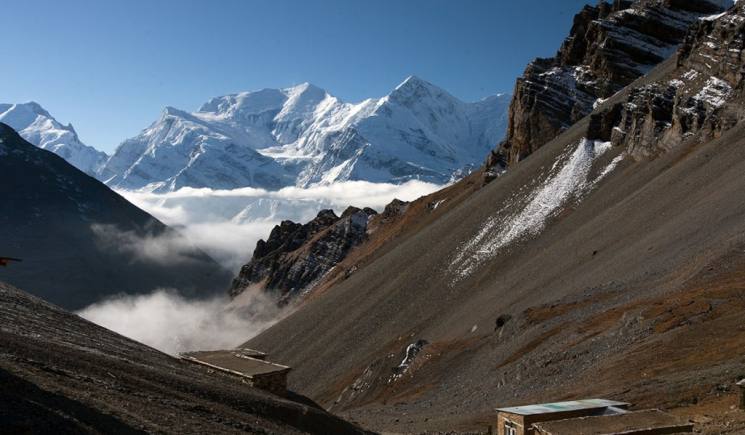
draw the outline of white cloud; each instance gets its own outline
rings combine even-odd
[[[184,188],[175,192],[158,194],[146,192],[118,191],[121,195],[175,229],[187,239],[173,234],[157,237],[140,237],[132,232],[120,231],[113,226],[92,225],[99,242],[108,248],[130,253],[138,261],[154,261],[162,264],[189,261],[187,252],[197,246],[235,272],[250,259],[257,240],[268,236],[273,226],[286,219],[302,222],[312,219],[322,208],[333,208],[338,214],[349,205],[374,208],[379,211],[393,199],[412,200],[443,187],[415,180],[401,185],[371,183],[357,181],[305,188],[290,187],[275,192],[249,188],[226,190]],[[233,301],[226,296],[205,300],[187,300],[175,290],[158,290],[148,295],[115,297],[92,305],[79,312],[82,317],[129,337],[171,354],[189,350],[204,350],[234,347],[251,338],[288,313],[292,308],[279,309],[273,298],[255,287],[246,291]]]
[[[119,191],[128,200],[177,230],[223,265],[235,272],[249,260],[257,241],[268,236],[273,226],[286,219],[304,223],[313,218],[321,209],[330,208],[339,213],[349,205],[374,208],[379,211],[393,199],[412,200],[437,190],[443,186],[417,181],[410,181],[400,185],[359,181],[349,181],[305,188],[289,187],[276,191],[251,188],[242,188],[230,190],[215,190],[207,188],[183,188],[175,192],[163,193]],[[163,240],[163,248],[178,248],[178,243],[172,240]],[[155,252],[152,241],[146,240],[139,244],[148,248],[146,252]],[[125,246],[133,246],[124,236]]]
[[[121,334],[170,354],[193,350],[206,350],[234,348],[265,329],[288,313],[291,308],[278,308],[274,300],[259,290],[248,290],[235,300],[230,301],[227,296],[204,300],[188,300],[181,296],[174,290],[160,289],[148,295],[130,296],[121,296],[105,300],[90,306],[78,312],[80,316]]]

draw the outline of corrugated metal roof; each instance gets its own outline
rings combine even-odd
[[[511,413],[521,415],[529,415],[553,413],[590,409],[596,409],[612,407],[625,408],[629,406],[628,403],[602,399],[586,399],[582,400],[539,404],[524,406],[497,408],[497,411]]]

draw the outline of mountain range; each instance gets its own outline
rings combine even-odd
[[[692,421],[698,434],[745,434],[745,414],[737,408],[738,381],[744,377],[745,200],[745,3],[722,0],[616,0],[582,8],[555,57],[532,61],[516,82],[504,141],[484,153],[484,166],[459,172],[443,145],[492,134],[454,121],[447,132],[436,128],[469,112],[466,104],[446,104],[427,83],[411,77],[387,97],[358,105],[338,104],[311,85],[218,97],[193,114],[167,108],[161,120],[119,148],[124,164],[111,166],[116,153],[103,168],[110,186],[165,191],[213,180],[224,163],[223,187],[233,186],[235,165],[225,154],[245,156],[242,182],[303,185],[364,175],[375,181],[464,175],[443,189],[410,202],[393,200],[382,212],[349,207],[340,215],[324,209],[306,224],[283,221],[255,246],[253,257],[225,289],[237,301],[260,290],[277,296],[278,303],[289,307],[287,316],[237,347],[257,349],[289,366],[287,401],[229,381],[210,368],[194,369],[92,325],[7,285],[0,283],[0,377],[14,387],[3,394],[25,419],[23,428],[78,423],[59,416],[75,415],[100,432],[134,428],[150,431],[201,432],[238,430],[289,433],[359,433],[364,431],[320,409],[380,433],[490,433],[496,420],[494,408],[601,397],[631,403],[633,409],[659,408]],[[7,238],[20,231],[31,241],[61,209],[76,220],[71,230],[80,233],[107,215],[90,213],[96,207],[115,210],[112,225],[132,224],[127,231],[145,235],[151,218],[127,207],[105,186],[46,151],[33,147],[0,123],[0,169],[20,181],[1,192],[25,207],[10,222],[0,222]],[[389,151],[382,142],[442,170],[431,174],[419,166],[375,165]],[[64,284],[67,270],[82,270],[69,262],[63,270],[39,271]],[[336,114],[314,124],[324,100]],[[323,127],[331,120],[345,132],[338,135]],[[378,132],[404,142],[372,141]],[[24,230],[27,216],[39,218],[34,230]],[[52,201],[43,196],[47,185],[53,186]],[[89,203],[77,191],[100,200]],[[40,402],[54,411],[39,413]]]
[[[502,137],[506,128],[508,95],[498,94],[474,103],[465,103],[430,83],[412,75],[385,97],[354,103],[343,102],[322,89],[307,83],[284,89],[267,89],[212,98],[194,113],[166,106],[158,120],[135,137],[123,141],[110,157],[82,144],[71,126],[63,126],[36,103],[1,105],[0,121],[7,123],[32,143],[56,153],[113,188],[164,192],[186,187],[222,189],[255,187],[273,190],[288,186],[304,186],[352,180],[399,183],[414,179],[443,184],[458,178],[478,167],[484,156]]]
[[[506,124],[505,114],[509,96],[497,95],[475,103],[464,103],[441,89],[417,77],[409,77],[390,94],[380,99],[369,99],[357,104],[343,102],[322,89],[307,83],[284,89],[268,89],[213,98],[193,114],[167,107],[159,119],[139,135],[122,143],[102,169],[101,176],[109,186],[119,188],[170,191],[186,186],[219,188],[258,187],[270,189],[351,180],[398,183],[413,179],[444,183],[469,171],[480,163],[486,150],[490,149],[503,135]]]

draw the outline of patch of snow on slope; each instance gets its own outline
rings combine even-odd
[[[710,77],[707,81],[703,89],[697,94],[693,98],[697,100],[705,102],[715,108],[719,108],[725,104],[732,91],[732,87],[724,80],[714,77]]]
[[[594,160],[609,150],[612,146],[610,142],[592,141],[583,139],[571,155],[563,154],[556,162],[549,172],[548,177],[528,200],[526,205],[516,213],[508,215],[514,207],[507,205],[487,220],[481,229],[475,236],[460,247],[449,267],[450,272],[454,274],[454,282],[466,278],[481,264],[497,255],[500,250],[520,238],[537,236],[544,228],[548,220],[559,212],[564,204],[572,198],[579,198],[598,181],[613,170],[623,157],[612,161],[594,181],[587,180]],[[558,169],[561,161],[566,162]]]

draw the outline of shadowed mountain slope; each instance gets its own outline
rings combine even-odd
[[[0,236],[2,255],[18,257],[24,260],[0,271],[0,279],[22,287],[38,296],[69,309],[77,309],[111,295],[122,293],[145,293],[159,287],[177,288],[189,296],[225,288],[229,283],[230,275],[205,254],[194,247],[181,236],[98,181],[75,168],[59,156],[31,145],[5,124],[0,123],[0,172],[4,175],[0,187]]]
[[[339,434],[365,433],[360,429],[318,408],[284,399],[245,385],[234,378],[181,361],[91,323],[4,283],[0,283],[0,378],[3,386],[0,397],[0,433],[55,433],[59,434],[104,433],[138,434],[143,433],[239,433],[290,434],[298,433]]]

